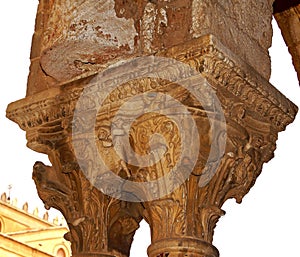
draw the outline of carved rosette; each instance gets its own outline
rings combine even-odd
[[[33,150],[47,154],[53,167],[46,166],[39,162],[34,165],[33,177],[36,183],[39,194],[46,206],[59,209],[68,221],[70,233],[65,236],[72,242],[73,256],[128,256],[133,236],[142,217],[150,224],[152,244],[148,249],[149,257],[218,257],[218,251],[212,244],[213,232],[218,220],[224,213],[221,208],[226,199],[235,198],[239,203],[254,184],[262,169],[263,164],[271,159],[276,146],[277,135],[294,119],[297,109],[293,104],[212,36],[206,36],[158,53],[157,55],[176,59],[188,64],[199,72],[207,80],[214,90],[222,106],[226,122],[226,131],[219,131],[216,144],[212,144],[211,132],[212,122],[207,115],[207,111],[214,113],[213,106],[204,108],[189,92],[178,85],[157,79],[144,78],[137,81],[129,81],[111,92],[98,112],[94,130],[96,143],[99,154],[109,168],[125,181],[122,187],[126,189],[126,181],[145,182],[152,181],[169,173],[179,160],[181,146],[184,140],[180,135],[180,128],[169,117],[156,113],[148,113],[137,118],[130,126],[128,134],[130,144],[136,153],[143,155],[151,153],[151,136],[161,134],[167,143],[159,162],[153,154],[154,162],[146,167],[127,163],[132,157],[121,144],[113,140],[113,136],[125,134],[121,121],[131,114],[121,113],[119,123],[113,120],[121,105],[133,96],[148,92],[169,94],[185,106],[193,117],[199,136],[190,147],[191,154],[200,144],[197,162],[193,168],[188,157],[183,158],[179,171],[191,170],[189,177],[182,183],[180,176],[163,184],[154,185],[150,192],[141,192],[146,195],[173,188],[172,192],[157,199],[141,203],[119,200],[103,193],[114,188],[101,188],[101,184],[92,183],[87,178],[82,168],[92,162],[95,155],[90,149],[84,133],[78,134],[76,138],[72,138],[72,131],[95,124],[86,113],[95,111],[92,98],[87,97],[84,102],[86,106],[90,106],[76,123],[78,127],[71,127],[76,104],[86,85],[94,82],[94,76],[83,77],[40,93],[33,98],[27,98],[11,104],[7,111],[7,117],[16,122],[27,132],[28,146]],[[225,137],[225,153],[219,158],[220,144]],[[80,145],[81,152],[75,157],[74,144]],[[122,160],[116,151],[115,147],[125,156],[127,160]],[[217,125],[220,120],[216,112],[213,122]],[[99,176],[105,176],[106,172],[99,170]],[[91,90],[90,95],[101,93]],[[95,172],[96,167],[91,166],[91,172]],[[210,151],[215,158],[208,158]]]

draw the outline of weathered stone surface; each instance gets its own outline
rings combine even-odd
[[[272,31],[271,27],[272,11],[272,1],[259,0],[243,1],[231,1],[205,0],[203,1],[193,1],[193,26],[192,24],[193,37],[196,37],[207,34],[212,34],[217,35],[221,42],[253,67],[263,76],[267,79],[269,79],[270,73],[270,62],[267,49],[271,46]]]
[[[90,66],[97,64],[101,65],[116,59],[120,56],[125,56],[134,52],[134,40],[136,33],[133,22],[124,18],[118,18],[114,10],[114,0],[89,0],[87,1],[65,1],[53,2],[49,10],[49,17],[47,21],[47,27],[43,32],[43,44],[41,58],[41,65],[44,71],[49,75],[60,81],[65,81],[83,72],[91,70]]]
[[[64,82],[86,72],[94,72],[121,59],[127,59],[132,56],[138,56],[157,52],[207,34],[217,35],[224,45],[247,62],[267,80],[270,75],[270,60],[268,54],[272,35],[271,22],[273,1],[267,0],[252,1],[186,0],[160,1],[132,0],[125,1],[115,0],[92,0],[75,2],[69,1],[48,1],[42,0],[39,5],[35,34],[33,39],[31,76],[29,77],[27,96],[53,86],[55,81]]]

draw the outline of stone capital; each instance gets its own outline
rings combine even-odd
[[[40,197],[47,207],[53,207],[61,211],[67,220],[70,231],[65,237],[72,242],[73,256],[80,257],[123,257],[128,256],[133,236],[142,218],[148,222],[151,228],[152,243],[148,250],[149,257],[181,257],[185,256],[200,257],[219,257],[218,251],[212,244],[213,232],[219,217],[223,215],[222,206],[227,199],[235,198],[239,203],[254,184],[262,169],[263,164],[271,159],[276,146],[277,135],[294,119],[298,108],[282,95],[259,74],[212,35],[207,35],[157,52],[155,56],[177,60],[196,70],[209,84],[219,100],[225,119],[225,131],[219,130],[215,144],[212,143],[211,132],[213,127],[222,123],[218,112],[214,113],[213,105],[209,101],[200,103],[185,89],[178,85],[180,81],[170,82],[161,79],[145,78],[129,81],[112,90],[95,116],[88,115],[97,105],[88,97],[102,92],[90,90],[84,103],[85,109],[74,127],[74,112],[85,88],[92,84],[97,84],[97,73],[83,75],[8,105],[7,117],[17,123],[26,132],[29,148],[48,155],[53,166],[47,166],[39,162],[34,165],[33,177]],[[124,103],[135,96],[144,93],[169,94],[187,108],[194,121],[200,139],[194,139],[189,148],[191,154],[200,144],[196,164],[192,169],[188,158],[184,159],[180,171],[191,169],[187,179],[154,185],[153,192],[145,191],[141,193],[155,195],[158,189],[169,193],[149,202],[124,201],[105,193],[116,188],[108,186],[104,188],[101,183],[101,176],[107,175],[100,170],[100,184],[96,183],[97,167],[93,166],[94,154],[99,154],[110,169],[122,179],[123,192],[137,198],[128,186],[130,182],[150,182],[159,177],[169,173],[179,159],[180,147],[185,139],[180,137],[180,126],[176,125],[169,117],[156,113],[147,113],[138,117],[130,126],[129,141],[135,152],[141,155],[151,152],[149,140],[153,134],[161,134],[166,142],[165,154],[159,162],[155,161],[148,167],[127,164],[116,152],[116,146],[126,156],[127,162],[131,158],[127,148],[112,139],[114,133],[123,134],[122,125],[113,127],[113,118]],[[74,137],[74,131],[94,125],[94,133],[93,137],[99,153],[90,150],[84,129]],[[91,180],[82,169],[89,166],[95,180]],[[120,112],[120,120],[131,113]],[[210,150],[217,157],[209,159]],[[224,153],[218,155],[223,143]],[[75,153],[76,143],[81,151]],[[214,114],[213,118],[209,118],[208,112]],[[174,75],[179,74],[181,70],[175,70]],[[91,121],[90,117],[96,117],[96,121]],[[190,80],[197,79],[192,76]]]

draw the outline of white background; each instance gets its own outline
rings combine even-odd
[[[242,205],[237,205],[233,200],[226,203],[223,208],[227,214],[221,218],[215,230],[214,244],[219,250],[222,257],[263,257],[267,256],[278,257],[286,256],[293,257],[299,256],[300,213],[299,209],[300,201],[299,147],[300,139],[300,117],[297,117],[294,123],[288,126],[285,132],[280,133],[274,159],[264,166],[263,172],[250,192],[244,199]],[[25,133],[15,124],[5,118],[5,108],[11,102],[25,97],[27,76],[28,75],[31,38],[33,31],[37,0],[32,1],[20,0],[9,0],[0,2],[1,45],[0,49],[1,65],[0,123],[1,130],[0,137],[1,164],[0,183],[0,193],[7,192],[8,185],[12,183],[11,198],[19,198],[19,207],[27,200],[31,210],[38,205],[42,216],[42,204],[37,196],[34,183],[31,178],[32,168],[35,161],[39,160],[49,163],[46,157],[32,151],[26,147]],[[274,22],[274,34],[273,43],[270,53],[272,60],[272,74],[271,83],[296,104],[300,107],[300,90],[297,78],[286,47]],[[133,257],[146,257],[146,249],[150,242],[149,229],[143,221],[142,228],[136,234],[131,255]],[[57,213],[53,212],[52,218]]]

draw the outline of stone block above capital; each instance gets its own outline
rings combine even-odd
[[[58,83],[68,81],[87,72],[96,72],[124,59],[152,54],[203,36],[209,34],[215,35],[225,46],[255,69],[263,78],[270,79],[270,61],[268,53],[268,49],[271,45],[272,32],[271,23],[273,9],[272,1],[266,0],[233,1],[205,0],[146,1],[93,0],[74,2],[67,1],[51,2],[44,0],[40,1],[37,15],[35,32],[33,37],[31,59],[31,70],[28,82],[27,95],[32,95],[45,89],[53,87]]]

